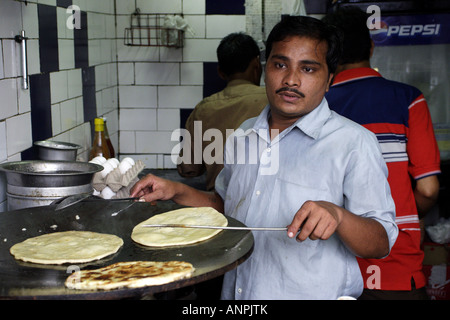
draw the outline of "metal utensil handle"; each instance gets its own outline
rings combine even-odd
[[[85,200],[88,201],[100,201],[98,200],[105,201],[121,201],[136,200],[140,202],[145,202],[139,197],[134,197],[120,198],[106,199],[101,197],[95,196],[92,197],[92,198]]]
[[[78,194],[67,196],[61,201],[57,200],[56,203],[54,200],[53,204],[57,203],[57,205],[54,211],[58,211],[73,205],[80,202],[84,201],[88,202],[89,201],[126,201],[135,200],[140,201],[142,200],[138,197],[121,198],[109,199],[104,199],[100,197],[96,196],[91,195],[93,194],[87,193],[80,193],[82,194]]]
[[[28,88],[28,77],[27,56],[27,51],[26,40],[29,39],[25,37],[25,32],[26,31],[22,30],[20,35],[15,36],[15,41],[19,43],[21,43],[21,61],[22,81],[22,88],[25,90],[29,89]]]
[[[214,229],[235,230],[258,231],[286,231],[288,227],[243,227],[221,226],[214,226],[194,225],[172,224],[155,224],[153,225],[141,225],[144,227],[149,227],[160,228],[164,227],[175,228],[188,228],[209,229]]]

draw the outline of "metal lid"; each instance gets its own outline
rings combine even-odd
[[[34,144],[38,146],[48,148],[62,150],[75,150],[81,148],[81,146],[76,144],[66,142],[54,141],[47,140],[43,141],[36,141]]]
[[[29,161],[9,162],[0,164],[0,171],[4,171],[6,175],[6,179],[8,184],[19,186],[34,187],[60,187],[69,186],[90,184],[94,174],[99,171],[103,170],[103,166],[92,163],[64,161],[47,161],[31,160]]]

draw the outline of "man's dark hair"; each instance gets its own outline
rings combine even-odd
[[[370,59],[371,41],[370,33],[367,24],[368,15],[363,11],[357,7],[352,7],[343,7],[338,9],[334,12],[328,14],[321,20],[328,24],[337,27],[343,35],[343,53],[341,57],[340,64],[355,63]]]
[[[238,33],[233,33],[228,35],[222,39],[217,49],[217,56],[220,70],[227,76],[237,73],[244,72],[254,58],[260,55],[260,50],[254,39],[250,36],[240,32]]]
[[[320,41],[326,41],[327,45],[327,51],[326,60],[329,72],[330,73],[335,73],[342,49],[341,36],[335,27],[330,26],[319,20],[308,16],[284,16],[280,22],[273,28],[268,37],[266,44],[266,60],[269,58],[272,48],[274,42],[281,41],[290,36],[306,37]]]

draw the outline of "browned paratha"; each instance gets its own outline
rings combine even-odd
[[[73,289],[88,290],[110,290],[120,288],[137,288],[149,286],[159,285],[190,277],[195,270],[191,263],[180,261],[168,261],[164,262],[148,261],[132,261],[130,262],[120,262],[101,268],[93,270],[83,270],[74,272],[66,279],[65,283],[66,287]]]

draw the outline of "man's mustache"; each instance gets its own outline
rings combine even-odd
[[[277,95],[278,93],[286,91],[287,92],[292,92],[302,97],[303,98],[305,98],[305,94],[304,94],[296,89],[295,88],[283,87],[279,89],[276,92]]]

